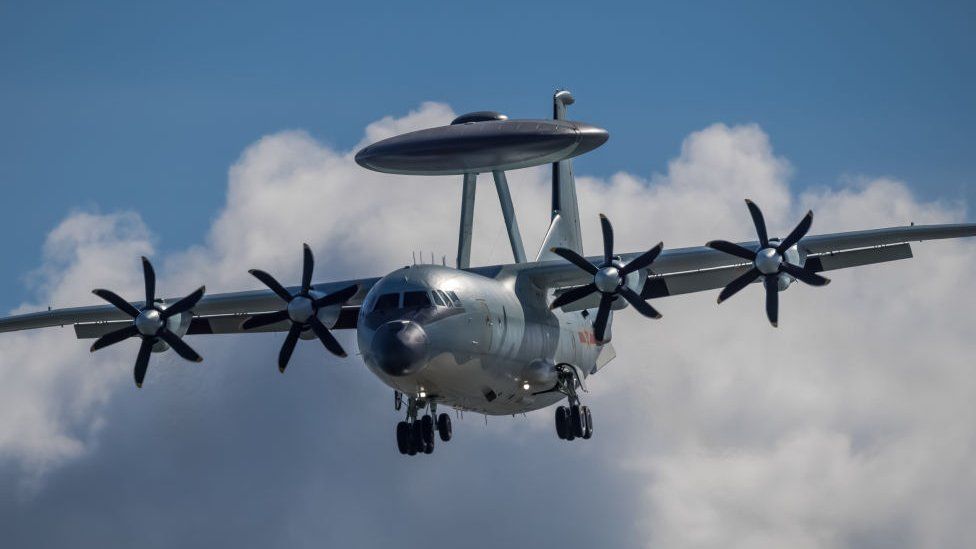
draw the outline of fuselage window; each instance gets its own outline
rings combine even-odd
[[[451,291],[447,292],[447,296],[448,295],[455,306],[459,307],[461,306],[461,302],[457,295],[454,291]]]
[[[432,306],[430,298],[426,291],[408,291],[404,293],[403,306],[404,309],[410,309],[423,308]]]
[[[395,310],[399,307],[400,293],[389,293],[381,295],[377,299],[372,311],[378,311],[383,312]]]
[[[432,297],[436,305],[441,306],[447,306],[438,290],[432,290]]]

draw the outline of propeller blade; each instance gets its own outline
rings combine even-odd
[[[296,346],[297,342],[302,330],[302,324],[293,324],[286,337],[279,354],[279,372],[284,373],[289,361]]]
[[[714,240],[706,243],[706,246],[719,251],[745,259],[749,261],[753,261],[757,258],[757,253],[737,244],[722,240]]]
[[[717,303],[721,303],[735,294],[756,280],[762,273],[754,267],[731,282],[722,290],[718,297]]]
[[[804,237],[811,227],[813,218],[813,211],[808,211],[807,213],[799,223],[793,230],[777,247],[777,252],[782,255],[790,248],[797,243]]]
[[[785,262],[781,266],[781,270],[792,276],[794,278],[812,286],[824,286],[830,283],[830,279],[826,278],[804,268]]]
[[[254,315],[241,324],[241,328],[244,330],[249,330],[258,328],[277,323],[289,319],[289,315],[287,310],[277,311],[278,312],[263,313]]]
[[[307,293],[310,289],[314,266],[314,258],[310,247],[307,243],[303,245],[303,251],[304,255],[303,260],[302,285],[301,285],[303,293]]]
[[[329,306],[340,303],[344,303],[354,296],[359,290],[359,285],[353,285],[325,296],[319,299],[314,302],[315,307],[318,308]]]
[[[648,266],[657,258],[663,249],[663,242],[661,242],[651,249],[644,253],[625,265],[619,272],[622,277]]]
[[[91,352],[113,345],[131,337],[135,336],[139,334],[137,327],[133,323],[133,325],[108,333],[102,336],[94,342],[90,349]]]
[[[645,301],[635,292],[626,286],[621,286],[619,293],[631,306],[641,314],[649,318],[658,319],[663,316],[658,311]]]
[[[108,290],[101,289],[97,289],[92,292],[97,296],[110,303],[123,312],[134,318],[140,314],[140,311],[132,305],[116,294]]]
[[[286,302],[290,302],[293,296],[276,280],[269,274],[263,271],[257,269],[253,269],[248,272],[263,283],[277,295]]]
[[[201,362],[202,358],[187,344],[178,336],[170,330],[163,328],[157,335],[162,339],[179,355],[186,360],[193,362]]]
[[[550,306],[551,310],[567,305],[598,291],[597,287],[592,283],[585,285],[572,288],[556,297]]]
[[[762,212],[755,203],[748,199],[744,199],[749,210],[755,226],[761,247],[766,249],[769,245],[769,242],[767,229]]]
[[[186,312],[193,308],[203,296],[206,290],[204,285],[194,291],[194,292],[183,298],[161,312],[160,316],[164,319]]]
[[[146,298],[145,305],[146,308],[152,307],[155,299],[155,294],[156,278],[154,268],[148,259],[143,256],[142,261],[144,273],[145,293]]]
[[[328,329],[316,316],[312,316],[309,321],[312,329],[323,344],[331,353],[340,357],[345,357],[348,355]]]
[[[778,277],[775,275],[766,275],[764,282],[766,293],[766,312],[769,320],[773,327],[778,327]]]
[[[596,318],[593,324],[594,332],[595,336],[598,341],[604,341],[605,332],[608,322],[612,304],[614,297],[612,294],[602,294],[602,295]]]
[[[608,265],[612,262],[614,242],[613,228],[609,220],[602,212],[599,216],[600,218],[603,239],[604,259],[604,264]]]
[[[154,343],[154,339],[148,338],[142,341],[134,367],[134,378],[137,388],[141,388],[147,371],[150,356]]]
[[[565,248],[557,247],[550,250],[568,261],[569,261],[590,274],[594,275],[598,272],[598,268],[574,251]]]

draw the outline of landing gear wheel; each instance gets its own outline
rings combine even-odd
[[[443,413],[438,416],[437,423],[437,430],[441,440],[446,442],[452,439],[452,427],[451,420],[448,414]]]
[[[584,428],[585,432],[581,438],[589,440],[593,434],[593,424],[592,415],[590,410],[588,406],[582,406],[582,412],[584,423]]]
[[[557,434],[560,439],[566,440],[569,432],[569,410],[564,406],[558,406],[555,412],[555,425]]]
[[[423,453],[428,454],[432,454],[434,450],[434,441],[432,438],[429,442],[427,441],[424,442],[423,451]]]
[[[420,421],[414,421],[411,426],[411,448],[410,455],[414,455],[419,452],[423,451],[425,446],[423,438],[422,427]]]
[[[424,415],[419,422],[424,443],[432,446],[434,441],[434,423],[433,418],[429,415]]]
[[[575,405],[570,408],[571,426],[571,430],[574,437],[584,438],[586,430],[585,429],[585,419],[580,406]]]
[[[411,446],[411,436],[410,427],[408,423],[401,421],[396,425],[396,437],[398,450],[402,454],[408,454]]]

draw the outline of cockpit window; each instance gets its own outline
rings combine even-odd
[[[408,291],[404,293],[403,305],[404,309],[409,309],[429,307],[433,305],[426,291]]]
[[[447,303],[445,303],[443,298],[438,290],[432,290],[432,297],[436,305],[441,306],[447,306]]]
[[[399,303],[400,293],[387,293],[389,294],[384,294],[378,297],[372,310],[383,312],[395,310],[399,307]]]
[[[455,306],[460,307],[461,303],[457,295],[454,291],[450,291],[446,293],[448,295]]]

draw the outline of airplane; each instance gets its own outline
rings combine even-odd
[[[299,340],[318,340],[331,353],[344,358],[348,354],[331,332],[354,329],[365,368],[394,390],[394,408],[405,413],[395,430],[398,451],[406,455],[432,454],[436,437],[445,442],[452,438],[451,418],[439,406],[489,415],[515,415],[554,406],[556,436],[567,441],[593,437],[593,412],[581,402],[587,380],[616,357],[612,344],[612,313],[629,306],[648,319],[662,316],[647,300],[720,289],[719,304],[756,281],[764,287],[766,316],[773,327],[778,326],[779,294],[797,281],[819,287],[830,283],[822,272],[912,258],[910,242],[975,236],[976,224],[914,225],[809,236],[814,214],[809,211],[784,238],[771,237],[758,204],[745,200],[758,240],[747,242],[712,241],[700,246],[664,250],[662,242],[645,251],[617,253],[611,220],[600,215],[603,244],[600,255],[584,257],[572,159],[605,144],[609,136],[607,130],[566,118],[574,96],[565,89],[554,93],[552,119],[518,120],[490,110],[460,115],[450,125],[411,132],[376,142],[357,152],[356,161],[366,169],[405,175],[460,175],[462,180],[460,228],[455,266],[415,263],[379,277],[314,283],[314,256],[305,244],[300,284],[286,287],[268,272],[256,269],[249,272],[268,289],[206,295],[204,286],[183,298],[158,298],[153,264],[142,257],[145,300],[129,301],[105,288],[93,292],[109,304],[49,310],[0,318],[0,332],[72,325],[78,339],[93,339],[92,352],[131,338],[141,340],[133,372],[136,386],[143,386],[151,354],[171,349],[189,362],[202,359],[184,340],[185,336],[261,332],[286,332],[277,362],[283,374]],[[522,242],[505,172],[549,163],[552,169],[550,226],[537,256],[529,261]],[[486,266],[470,266],[477,174],[493,176],[515,262]]]

